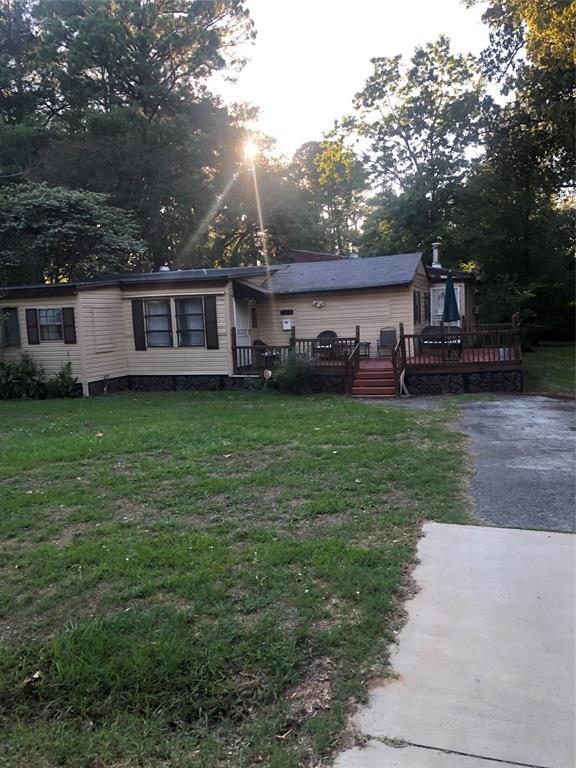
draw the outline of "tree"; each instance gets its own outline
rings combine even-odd
[[[257,261],[277,262],[285,251],[293,249],[324,248],[325,244],[323,229],[319,221],[318,210],[308,192],[298,185],[281,164],[260,157],[253,170],[249,163],[238,173],[236,181],[214,217],[205,242],[198,249],[198,254],[203,253],[206,265],[233,266],[253,264]],[[259,218],[257,195],[259,199],[262,223]]]
[[[403,201],[413,207],[419,223],[417,231],[412,229],[414,246],[429,243],[448,229],[452,211],[461,186],[465,181],[474,163],[473,155],[478,152],[486,117],[492,106],[491,100],[486,96],[484,84],[473,56],[451,54],[449,39],[441,37],[435,42],[416,49],[409,65],[405,65],[400,56],[373,59],[374,72],[355,99],[356,114],[343,123],[343,129],[355,131],[370,144],[365,158],[375,187],[385,194],[379,202],[393,203],[386,216],[390,233],[394,239],[405,239],[404,234],[395,233],[395,222],[391,215],[404,209]],[[371,220],[374,225],[371,248],[377,248],[377,204],[372,212]]]
[[[241,133],[230,113],[208,98],[182,109],[180,114],[151,123],[142,115],[129,108],[118,108],[107,113],[88,113],[85,119],[86,129],[72,135],[57,133],[37,156],[27,176],[34,180],[107,194],[112,204],[132,212],[148,245],[154,267],[174,262],[207,213],[218,192],[232,175],[238,162]],[[194,254],[190,254],[190,259],[186,266],[195,266]]]
[[[213,72],[225,68],[234,68],[243,62],[237,57],[238,45],[253,38],[252,22],[242,0],[165,0],[153,2],[145,0],[38,0],[33,4],[33,13],[46,58],[55,63],[55,70],[62,101],[60,116],[77,126],[85,109],[110,110],[120,106],[136,107],[149,121],[178,111],[183,102],[194,102],[204,94],[206,80]]]
[[[290,173],[300,187],[308,192],[319,213],[319,218],[325,234],[326,247],[333,251],[344,254],[350,252],[357,238],[363,191],[365,184],[363,167],[353,151],[346,146],[342,140],[329,139],[321,142],[309,142],[301,146],[295,153],[289,168]]]
[[[127,212],[109,205],[106,196],[89,192],[52,187],[44,184],[3,188],[0,192],[0,283],[6,285],[27,284],[89,278],[103,272],[126,271],[147,267],[146,250],[132,217]]]
[[[483,70],[490,79],[500,84],[504,94],[514,93],[514,99],[503,108],[506,121],[520,127],[525,136],[531,136],[533,147],[533,160],[541,174],[542,182],[551,187],[574,186],[574,170],[576,162],[574,135],[576,125],[574,109],[576,52],[572,35],[576,22],[576,3],[572,0],[490,0],[482,19],[490,26],[490,47],[481,55]],[[479,0],[467,0],[468,5],[474,5]]]

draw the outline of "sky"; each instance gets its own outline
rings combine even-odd
[[[250,59],[234,85],[218,78],[211,85],[227,102],[250,102],[261,108],[258,128],[276,139],[281,153],[289,157],[303,142],[321,139],[324,132],[330,130],[335,120],[351,112],[353,96],[361,90],[371,71],[370,58],[378,56],[411,55],[415,47],[434,40],[442,33],[451,37],[453,51],[478,54],[488,43],[488,29],[481,23],[482,5],[467,9],[461,0],[245,0],[255,24],[257,36],[254,44],[246,47],[244,55]]]

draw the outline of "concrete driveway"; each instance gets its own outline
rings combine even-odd
[[[475,473],[471,484],[476,506],[475,515],[491,524],[524,528],[569,531],[576,531],[575,486],[574,480],[576,435],[576,423],[574,403],[543,397],[526,397],[504,396],[493,400],[469,402],[464,406],[464,419],[457,429],[466,433],[470,438]]]
[[[419,548],[420,562],[413,575],[421,591],[407,604],[408,618],[390,662],[397,677],[372,689],[368,705],[359,710],[353,721],[366,740],[366,747],[349,750],[336,758],[335,768],[481,768],[515,766],[527,768],[573,768],[576,764],[575,656],[576,560],[575,536],[560,531],[574,531],[574,449],[575,445],[574,404],[545,398],[503,396],[489,400],[466,402],[463,422],[456,427],[470,436],[474,474],[472,482],[476,516],[493,527],[427,524]],[[398,405],[434,407],[434,401],[399,401]]]
[[[573,768],[576,763],[574,736],[575,710],[574,628],[575,592],[575,562],[574,537],[568,534],[427,523],[419,549],[420,563],[413,575],[421,590],[407,605],[409,615],[391,662],[398,679],[373,689],[367,706],[360,709],[353,722],[368,741],[366,748],[351,749],[336,758],[335,768],[489,768],[496,765],[536,768]]]

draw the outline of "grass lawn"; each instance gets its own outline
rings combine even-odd
[[[535,348],[533,352],[523,353],[523,364],[525,375],[525,391],[530,393],[574,397],[576,389],[575,372],[575,347],[573,343],[558,343],[554,344],[543,344]]]
[[[333,395],[298,398],[266,393],[130,394],[88,401],[0,402],[0,563],[1,569],[0,650],[0,765],[49,768],[53,766],[246,768],[260,765],[281,768],[317,765],[338,744],[351,700],[363,697],[368,676],[385,672],[387,646],[397,630],[423,518],[455,522],[467,520],[463,438],[444,426],[454,415],[449,401],[433,411],[375,407]]]

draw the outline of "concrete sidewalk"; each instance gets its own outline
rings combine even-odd
[[[421,590],[407,605],[409,616],[391,663],[399,678],[373,690],[368,704],[353,718],[357,727],[370,738],[367,749],[352,749],[336,758],[335,768],[488,768],[494,764],[552,768],[572,768],[576,765],[575,724],[575,537],[569,534],[451,525],[428,523],[419,548],[420,564],[413,575]],[[403,741],[403,749],[390,742]]]

